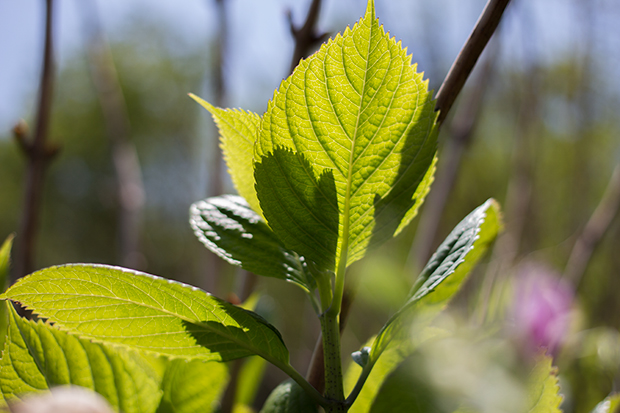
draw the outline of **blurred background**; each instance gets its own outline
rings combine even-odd
[[[425,205],[409,229],[350,268],[348,279],[355,298],[343,340],[343,354],[356,350],[401,306],[417,274],[440,242],[460,220],[489,197],[497,198],[504,210],[506,229],[452,306],[450,328],[459,338],[477,336],[470,329],[483,328],[495,339],[512,340],[516,330],[521,338],[513,343],[513,357],[527,332],[512,328],[519,325],[518,305],[529,301],[517,293],[529,273],[553,280],[550,288],[562,297],[560,305],[545,295],[543,301],[549,305],[549,314],[567,318],[554,346],[566,412],[589,411],[616,387],[620,367],[620,221],[616,218],[620,202],[620,3],[612,0],[512,0],[497,31],[481,58],[440,132],[439,165],[435,183]],[[189,204],[206,197],[235,192],[218,150],[217,131],[209,115],[187,96],[190,91],[221,107],[240,107],[262,114],[279,83],[289,74],[296,39],[291,34],[289,18],[297,28],[304,23],[311,0],[106,1],[59,0],[53,3],[55,68],[48,140],[61,148],[46,168],[34,255],[33,269],[75,261],[122,265],[202,287],[223,298],[244,297],[253,288],[262,293],[257,310],[283,332],[294,366],[304,372],[320,328],[309,303],[296,287],[270,279],[259,279],[255,286],[252,278],[211,255],[194,236],[188,222]],[[0,1],[0,239],[19,230],[23,209],[27,159],[11,132],[21,119],[34,129],[45,36],[45,1]],[[391,35],[402,42],[436,91],[484,7],[485,0],[376,0],[377,15]],[[366,0],[323,0],[315,32],[332,35],[355,23],[364,12]],[[268,370],[259,400],[284,377],[278,370]],[[477,401],[481,411],[499,411],[488,399]],[[22,125],[16,135],[29,136]]]

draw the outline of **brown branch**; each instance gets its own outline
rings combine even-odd
[[[111,154],[116,176],[118,195],[118,229],[120,262],[123,266],[136,269],[143,269],[143,261],[139,246],[140,231],[144,201],[144,188],[140,166],[135,145],[131,141],[131,127],[126,102],[109,46],[105,39],[95,3],[83,2],[85,20],[88,33],[88,52],[90,72],[101,107],[105,122],[106,129],[111,149]]]
[[[594,251],[599,244],[615,218],[620,214],[620,165],[616,165],[613,174],[600,202],[581,233],[575,243],[571,253],[564,273],[564,277],[571,281],[576,288],[579,285]]]
[[[440,159],[436,179],[424,205],[416,235],[407,264],[407,268],[414,268],[416,275],[430,257],[437,237],[440,222],[451,191],[457,179],[463,156],[470,144],[481,113],[482,103],[493,72],[493,66],[498,48],[496,47],[486,61],[480,72],[476,77],[476,82],[471,88],[471,92],[464,98],[468,100],[461,102],[450,126],[450,132]]]
[[[42,69],[34,135],[31,142],[28,142],[23,125],[18,125],[14,130],[15,137],[27,158],[27,166],[23,210],[19,230],[16,240],[14,265],[11,277],[12,282],[32,271],[42,194],[46,167],[58,149],[47,142],[53,92],[53,78],[54,74],[53,61],[53,0],[46,0],[45,39]]]
[[[438,119],[438,123],[442,123],[460,92],[477,61],[492,35],[495,31],[510,0],[489,0],[468,39],[454,62],[436,95],[436,108],[439,112]]]
[[[305,22],[301,28],[295,27],[292,16],[292,12],[289,10],[287,14],[290,26],[290,30],[295,42],[295,47],[289,72],[291,74],[301,59],[307,56],[315,45],[323,41],[328,37],[329,33],[316,34],[315,29],[321,6],[321,0],[313,0],[310,6]]]

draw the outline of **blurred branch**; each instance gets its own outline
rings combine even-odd
[[[135,146],[130,140],[131,132],[131,127],[125,100],[111,52],[104,36],[95,2],[83,2],[85,20],[88,33],[88,52],[90,71],[105,121],[106,131],[110,142],[112,159],[115,170],[118,190],[119,215],[118,220],[120,262],[123,266],[136,269],[142,269],[143,263],[142,255],[139,251],[139,241],[144,201],[144,187],[142,179],[141,169]]]
[[[302,27],[299,28],[294,26],[292,12],[289,10],[287,14],[290,26],[290,30],[295,42],[295,47],[289,71],[291,74],[301,59],[305,58],[316,44],[324,41],[330,35],[327,33],[316,34],[315,29],[321,6],[321,0],[312,0],[306,19]]]
[[[449,71],[436,96],[436,108],[439,112],[438,119],[438,123],[442,123],[457,97],[481,54],[498,25],[505,10],[510,0],[489,0],[482,13],[473,30]]]
[[[215,0],[216,8],[217,20],[219,24],[219,28],[213,51],[212,78],[213,101],[215,106],[220,107],[225,107],[225,97],[226,93],[224,76],[225,52],[228,34],[228,29],[226,7],[226,0]],[[220,195],[223,191],[222,162],[222,158],[219,143],[219,139],[215,139],[212,149],[213,159],[209,173],[210,179],[208,191],[210,196]]]
[[[615,218],[620,214],[620,165],[617,165],[600,202],[581,233],[575,243],[571,253],[564,273],[564,277],[571,281],[576,288],[579,285],[594,251],[599,244]]]
[[[463,155],[470,145],[479,119],[484,97],[493,73],[493,64],[496,59],[498,47],[494,47],[477,76],[471,90],[460,104],[456,113],[450,125],[450,132],[444,146],[433,188],[425,202],[412,248],[408,259],[407,268],[415,268],[416,274],[430,257],[436,240],[440,222],[451,191],[455,184],[462,161]]]
[[[27,167],[23,209],[19,230],[16,240],[14,265],[11,277],[12,282],[33,271],[33,260],[35,248],[35,241],[38,229],[39,215],[46,167],[58,150],[58,146],[51,145],[47,142],[52,101],[54,68],[53,59],[53,0],[46,0],[45,31],[45,38],[42,70],[34,133],[32,140],[28,139],[25,123],[18,124],[13,131],[18,144],[26,156],[28,163]]]

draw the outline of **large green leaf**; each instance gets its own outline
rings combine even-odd
[[[280,85],[263,117],[255,150],[255,175],[257,195],[264,215],[269,225],[286,246],[326,269],[342,268],[363,256],[368,247],[390,238],[412,219],[430,182],[436,145],[436,113],[427,85],[400,44],[386,34],[375,17],[374,2],[370,0],[365,16],[352,28],[323,45],[318,52],[300,63],[291,76]]]
[[[260,124],[260,118],[257,114],[238,109],[223,109],[215,107],[197,96],[190,94],[192,98],[211,113],[219,129],[221,146],[232,180],[238,192],[249,204],[253,210],[260,214],[261,212],[255,189],[252,162],[254,144],[258,135],[258,128]]]
[[[490,199],[477,208],[459,223],[439,247],[433,255],[417,280],[407,302],[386,324],[378,335],[371,352],[371,360],[376,360],[386,347],[389,342],[398,334],[405,314],[415,311],[419,314],[424,314],[426,320],[431,318],[445,307],[450,300],[458,291],[475,265],[483,255],[496,237],[501,228],[501,218],[498,204],[495,200]]]
[[[215,411],[216,405],[229,380],[228,369],[224,363],[206,362],[199,360],[188,361],[180,359],[170,361],[168,365],[162,382],[163,396],[157,413],[207,413]]]
[[[314,279],[307,273],[303,260],[293,251],[287,250],[259,215],[251,209],[244,199],[238,196],[227,195],[207,199],[193,204],[190,209],[190,223],[200,241],[212,251],[233,265],[237,265],[255,274],[283,279],[293,282],[307,291],[312,291],[315,287]]]
[[[137,354],[123,349],[112,349],[85,339],[79,339],[40,321],[36,323],[22,318],[16,313],[11,304],[7,302],[11,321],[8,338],[0,364],[0,389],[4,398],[8,402],[16,401],[28,393],[45,391],[53,386],[66,385],[77,385],[96,391],[106,398],[115,409],[127,413],[149,413],[155,411],[161,398],[160,384],[161,376],[146,360]]]
[[[99,342],[120,344],[139,350],[163,355],[208,360],[225,361],[256,354],[284,369],[288,364],[288,352],[277,330],[256,314],[225,302],[197,288],[155,276],[111,266],[77,264],[48,268],[34,273],[22,279],[3,294],[0,299],[10,299],[20,303],[53,322],[62,329]]]
[[[560,393],[560,388],[558,384],[557,369],[552,364],[553,360],[551,356],[540,354],[528,379],[528,413],[561,413],[560,406],[562,402],[563,398]]]

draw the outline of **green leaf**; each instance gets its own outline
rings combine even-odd
[[[419,314],[424,314],[425,319],[429,320],[446,306],[450,300],[458,291],[475,265],[483,255],[496,237],[501,228],[501,220],[499,206],[495,200],[490,199],[477,208],[459,223],[439,247],[429,261],[416,282],[405,305],[389,320],[378,335],[371,352],[371,360],[376,360],[386,347],[389,342],[398,334],[405,314],[415,311]]]
[[[260,214],[261,210],[256,194],[252,163],[254,144],[257,138],[261,119],[257,114],[238,109],[223,109],[215,107],[197,96],[190,94],[192,98],[210,112],[219,129],[221,146],[232,180],[238,192],[248,203],[254,211]]]
[[[22,279],[3,294],[0,299],[10,299],[20,303],[53,322],[60,328],[98,342],[119,344],[139,350],[162,355],[220,361],[225,361],[257,354],[281,368],[288,366],[288,352],[277,330],[256,314],[225,302],[197,288],[162,278],[121,268],[99,265],[78,264],[46,268]]]
[[[396,413],[425,413],[441,411],[440,406],[438,406],[433,390],[427,380],[423,380],[419,375],[412,362],[408,359],[403,362],[392,372],[385,378],[369,411],[371,413],[381,413],[385,412]]]
[[[5,400],[11,402],[19,399],[27,393],[45,391],[53,386],[66,385],[78,385],[98,392],[117,410],[127,413],[143,413],[154,412],[161,398],[160,383],[162,379],[146,360],[137,354],[121,349],[113,349],[68,334],[40,321],[35,322],[21,318],[16,312],[11,304],[6,302],[11,319],[8,339],[0,363],[0,389]]]
[[[404,337],[399,340],[392,340],[387,348],[382,355],[373,366],[366,365],[363,367],[371,369],[369,374],[360,392],[354,401],[349,411],[351,413],[368,413],[372,407],[375,400],[379,392],[383,387],[388,376],[398,368],[403,362],[408,357],[423,343],[429,340],[446,335],[446,331],[435,327],[429,326],[420,331],[413,337]],[[359,378],[363,373],[362,368],[356,363],[350,363],[345,376],[344,383],[347,393],[351,392]],[[372,337],[365,345],[371,347],[376,338]]]
[[[289,379],[275,388],[266,401],[260,413],[318,413],[318,406],[314,400],[295,382]]]
[[[193,204],[190,209],[190,222],[195,234],[205,246],[231,264],[239,266],[255,274],[283,279],[294,283],[309,292],[316,288],[314,279],[306,272],[304,260],[293,251],[287,250],[259,215],[251,209],[244,199],[238,196],[226,195],[225,196],[210,198]]]
[[[354,26],[322,46],[318,52],[300,63],[291,76],[280,85],[263,117],[255,150],[255,172],[256,188],[262,211],[269,225],[286,246],[328,270],[345,267],[363,256],[369,247],[389,239],[411,220],[430,184],[436,147],[436,111],[426,84],[402,46],[386,34],[376,19],[373,1],[369,1],[366,15]]]
[[[6,288],[8,281],[8,276],[10,260],[10,254],[14,237],[12,233],[5,240],[0,248],[0,289],[3,293]]]
[[[541,354],[538,359],[535,366],[528,379],[528,413],[561,413],[560,406],[563,399],[560,393],[560,388],[558,384],[557,370],[552,364],[553,358],[547,355]]]
[[[620,394],[616,393],[609,396],[604,400],[597,405],[591,413],[615,413],[620,406]]]
[[[14,235],[10,234],[6,239],[0,248],[0,292],[4,292],[8,285],[10,262],[10,254]],[[5,339],[7,334],[8,322],[8,314],[4,305],[0,305],[0,348],[3,348]]]
[[[255,399],[267,365],[264,359],[254,356],[245,360],[238,377],[237,387],[235,397],[235,406],[243,405],[244,406],[251,406]]]
[[[163,379],[162,388],[164,393],[160,404],[157,413],[190,413],[199,412],[204,413],[213,412],[215,407],[229,380],[228,370],[225,364],[213,362],[205,362],[201,360],[195,360],[189,361],[181,359],[170,360]]]

